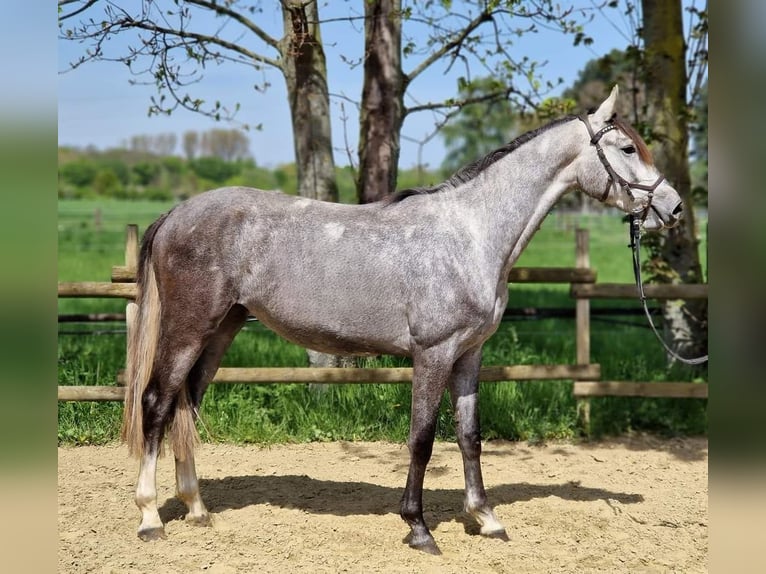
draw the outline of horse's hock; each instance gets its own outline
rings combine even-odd
[[[590,362],[590,299],[624,299],[637,297],[636,286],[632,284],[596,283],[597,273],[590,267],[588,230],[577,228],[574,267],[518,267],[511,270],[508,283],[566,283],[570,285],[570,294],[575,300],[576,364],[492,366],[482,367],[479,378],[481,382],[497,382],[513,380],[557,380],[566,379],[574,381],[572,394],[578,399],[578,411],[585,430],[590,426],[590,397],[621,396],[691,398],[708,398],[708,383],[620,381],[601,381],[600,365]],[[412,381],[412,368],[219,368],[212,383],[399,383]],[[58,297],[121,298],[127,299],[125,318],[127,331],[132,329],[138,308],[134,300],[137,295],[136,276],[139,251],[138,226],[132,223],[126,227],[125,264],[112,267],[111,282],[62,282],[58,284]],[[124,373],[119,374],[116,386],[87,386],[59,385],[58,401],[111,401],[124,399]],[[645,287],[646,296],[657,299],[680,299],[707,298],[707,284],[697,285],[650,285]]]

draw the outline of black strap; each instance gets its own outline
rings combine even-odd
[[[634,275],[639,294],[639,298],[643,306],[644,311],[650,325],[655,335],[665,349],[672,357],[681,362],[690,365],[696,365],[704,363],[708,361],[708,355],[706,355],[690,359],[681,357],[669,347],[660,334],[655,326],[648,308],[646,296],[644,292],[640,268],[640,219],[632,214],[630,217],[630,247],[632,251]]]

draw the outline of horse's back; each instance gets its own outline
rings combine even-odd
[[[196,196],[178,205],[157,232],[153,250],[159,275],[169,278],[166,284],[203,298],[225,298],[244,306],[264,323],[283,336],[305,346],[325,351],[362,353],[385,352],[402,354],[407,348],[406,298],[400,272],[405,263],[392,252],[391,234],[371,213],[379,207],[340,205],[249,188],[222,188]]]

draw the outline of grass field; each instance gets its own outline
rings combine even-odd
[[[351,439],[405,440],[409,423],[410,385],[327,385],[318,390],[302,384],[289,385],[212,385],[203,403],[201,433],[204,440],[266,443],[284,441]],[[142,232],[161,213],[170,207],[169,203],[71,200],[59,202],[59,281],[108,281],[112,265],[123,263],[125,224],[137,223]],[[481,393],[483,437],[530,440],[571,437],[578,433],[575,402],[571,395],[571,381],[483,383]],[[574,235],[577,225],[590,230],[591,264],[602,282],[632,282],[626,227],[619,214],[583,216],[553,214],[548,217],[519,262],[520,266],[571,266],[574,262]],[[663,351],[641,318],[618,317],[605,321],[592,319],[592,361],[601,365],[604,380],[706,380],[706,375],[678,365],[668,371]],[[639,429],[666,433],[697,434],[707,430],[706,401],[681,399],[594,398],[591,424],[595,433],[617,434]],[[574,322],[570,319],[506,321],[485,346],[484,365],[575,363]],[[125,325],[78,325],[62,323],[59,338],[59,384],[115,384],[116,373],[124,368],[125,334],[92,334],[97,330],[121,330]],[[106,443],[118,437],[122,403],[81,403],[59,403],[59,442],[78,444]],[[306,366],[304,350],[286,342],[257,323],[249,323],[224,357],[224,366]],[[566,285],[512,285],[509,307],[574,306]],[[59,299],[59,313],[124,312],[124,301],[101,299]],[[439,418],[438,437],[452,438],[452,414],[446,398]],[[384,357],[368,361],[368,367],[409,365],[405,359]],[[594,301],[592,305],[637,307],[637,301],[613,302]]]

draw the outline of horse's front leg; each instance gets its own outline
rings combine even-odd
[[[451,368],[451,361],[438,360],[423,356],[414,356],[413,364],[412,400],[410,434],[408,444],[410,452],[410,465],[405,490],[402,498],[400,514],[412,530],[406,539],[411,547],[433,554],[441,554],[424,520],[422,498],[424,475],[432,453],[438,410]]]
[[[449,381],[449,388],[456,419],[456,433],[463,460],[465,483],[465,495],[464,508],[480,525],[480,534],[508,540],[505,528],[499,521],[487,500],[481,469],[480,457],[481,453],[481,439],[478,406],[478,377],[481,361],[481,347],[467,352],[455,363]]]

